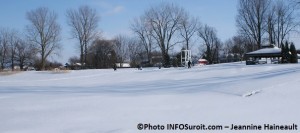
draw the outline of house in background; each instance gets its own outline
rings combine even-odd
[[[121,68],[130,68],[130,66],[131,68],[130,63],[124,63],[126,62],[122,63],[116,63],[116,67]]]

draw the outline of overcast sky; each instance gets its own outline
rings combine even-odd
[[[164,1],[177,4],[182,7],[192,15],[199,18],[201,22],[216,28],[218,36],[224,41],[230,38],[236,34],[235,18],[237,10],[237,0],[1,0],[0,9],[0,27],[4,27],[13,28],[23,32],[25,26],[30,23],[26,19],[26,12],[39,7],[47,7],[51,10],[54,10],[58,15],[58,22],[62,28],[62,39],[61,43],[64,47],[61,51],[61,56],[57,57],[54,56],[52,60],[56,60],[65,63],[67,62],[69,57],[77,54],[78,49],[76,49],[77,40],[71,38],[70,28],[66,23],[67,20],[65,15],[67,9],[76,9],[82,5],[88,5],[96,9],[101,19],[99,23],[99,28],[103,33],[103,38],[110,39],[119,34],[132,35],[129,27],[131,22],[135,17],[139,17],[146,10],[151,6],[156,5]]]

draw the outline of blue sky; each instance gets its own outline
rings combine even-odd
[[[63,48],[59,57],[55,56],[49,60],[56,60],[66,64],[70,56],[77,55],[78,51],[77,46],[77,39],[71,39],[70,28],[66,23],[66,19],[65,14],[67,9],[76,9],[81,5],[88,5],[96,9],[101,19],[99,23],[99,28],[103,33],[104,38],[110,39],[119,34],[132,35],[129,27],[131,22],[135,17],[139,17],[146,10],[151,6],[156,5],[162,2],[169,2],[174,3],[182,7],[192,15],[199,18],[201,22],[216,28],[219,36],[223,42],[236,34],[235,18],[237,10],[237,0],[1,0],[0,11],[0,27],[14,28],[22,32],[27,24],[30,24],[26,19],[26,12],[39,7],[47,7],[51,10],[54,10],[58,15],[58,22],[62,28],[62,39],[61,43]]]

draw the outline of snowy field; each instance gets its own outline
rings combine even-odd
[[[186,133],[207,132],[209,131],[162,130],[137,130],[137,124],[165,125],[172,124],[209,125],[218,125],[229,126],[233,124],[241,125],[252,124],[260,125],[267,124],[276,124],[287,125],[296,124],[300,126],[300,64],[272,64],[247,66],[241,62],[197,67],[191,69],[179,68],[162,69],[154,68],[146,68],[141,71],[134,69],[119,69],[115,72],[111,69],[99,70],[88,70],[72,71],[65,73],[41,72],[25,72],[9,75],[0,75],[0,133],[140,133],[144,132],[149,133],[181,132]],[[223,127],[223,130],[209,132],[216,133],[265,132],[300,132],[300,130],[296,131],[233,131]]]

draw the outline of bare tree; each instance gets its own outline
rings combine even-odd
[[[144,52],[142,47],[143,46],[139,45],[140,41],[134,38],[130,38],[128,42],[128,58],[129,56],[131,66],[135,66],[138,65],[144,61],[142,59],[144,54],[142,53]],[[148,61],[147,63],[149,63]]]
[[[158,6],[154,7],[152,7],[144,13],[145,18],[149,24],[151,29],[153,30],[152,35],[159,47],[160,47],[163,57],[164,66],[166,67],[170,66],[170,60],[169,51],[174,45],[178,44],[178,41],[174,40],[174,38],[173,38],[175,34],[179,29],[179,24],[184,14],[184,10],[181,8],[173,4],[169,4],[163,3]]]
[[[0,58],[1,60],[0,61],[2,71],[5,67],[6,62],[7,64],[9,49],[9,35],[7,30],[9,29],[7,29],[1,28],[0,31]]]
[[[80,60],[77,56],[73,56],[69,58],[68,61],[70,64],[71,65],[73,65],[81,61]]]
[[[296,19],[296,12],[295,14],[296,7],[294,1],[278,0],[274,1],[266,0],[254,0],[250,1],[244,0],[240,0],[238,13],[237,20],[237,24],[239,28],[241,35],[245,35],[249,37],[253,40],[255,40],[257,45],[254,50],[261,47],[259,46],[263,43],[262,41],[264,37],[268,38],[270,44],[276,44],[279,48],[281,43],[288,39],[289,34],[296,30],[300,23]],[[264,32],[268,32],[268,36],[264,36]]]
[[[295,31],[295,29],[298,25],[299,27],[299,22],[296,22],[295,9],[294,5],[287,3],[287,1],[278,0],[275,6],[275,16],[276,26],[274,27],[275,31],[275,36],[277,45],[280,47],[280,44],[287,40],[287,36],[293,31]]]
[[[230,54],[232,50],[232,47],[234,47],[234,43],[232,38],[229,39],[224,42],[223,49],[222,48],[224,56],[226,56]]]
[[[214,28],[207,25],[206,25],[199,27],[197,34],[198,32],[198,35],[203,41],[204,46],[206,47],[204,55],[205,55],[205,57],[208,61],[211,64],[215,62],[218,62],[219,52],[220,51],[222,47],[221,48],[221,43],[218,37],[217,38],[216,30]]]
[[[15,59],[18,63],[21,70],[23,70],[25,65],[32,65],[33,61],[34,58],[36,54],[36,50],[33,45],[32,45],[27,41],[24,39],[19,39],[16,44],[16,54]]]
[[[16,51],[16,47],[20,40],[19,36],[20,37],[19,35],[18,37],[18,32],[14,30],[10,30],[8,34],[9,34],[9,54],[10,58],[11,70],[14,71],[15,61]]]
[[[267,25],[266,29],[267,28],[266,30],[268,34],[269,43],[271,44],[275,44],[275,40],[277,39],[275,39],[276,31],[275,33],[276,18],[275,19],[276,15],[274,11],[276,10],[276,7],[275,6],[271,6],[271,7],[268,12],[267,19]]]
[[[1,71],[3,68],[3,60],[2,62],[3,56],[3,46],[2,41],[3,43],[2,33],[1,32],[2,32],[0,28],[0,69]]]
[[[190,45],[191,39],[196,31],[197,31],[197,27],[198,21],[196,18],[191,18],[189,14],[186,11],[183,16],[184,16],[180,22],[179,24],[180,28],[180,34],[183,38],[185,43],[185,47],[186,49],[190,49]]]
[[[129,38],[127,36],[121,35],[117,35],[114,39],[114,50],[116,53],[117,58],[117,62],[120,63],[121,68],[123,64],[123,62],[124,64],[126,60],[129,60],[129,49],[128,44]]]
[[[109,40],[97,40],[92,43],[92,44],[89,48],[90,53],[89,51],[88,61],[89,65],[90,65],[94,68],[109,68],[113,67],[113,64],[116,63],[116,57],[114,50],[114,46],[113,41]]]
[[[152,51],[155,47],[154,46],[154,39],[152,35],[153,33],[153,29],[151,27],[150,23],[148,23],[148,22],[144,16],[142,16],[138,19],[135,19],[133,23],[131,25],[131,29],[138,37],[140,41],[140,43],[143,47],[146,53],[148,62],[151,64],[152,52]]]
[[[242,58],[245,53],[250,52],[252,51],[253,43],[246,38],[246,37],[240,35],[236,35],[238,36],[235,36],[228,40],[224,43],[224,48],[223,46],[224,53],[225,55],[234,54],[236,55],[237,54]]]
[[[262,40],[263,36],[265,32],[264,27],[267,27],[266,22],[268,10],[270,4],[270,0],[240,0],[239,2],[238,13],[236,21],[240,32],[243,34],[248,36],[254,40],[255,40],[256,44],[256,49],[257,49],[261,48]]]
[[[98,23],[100,19],[98,15],[97,14],[96,10],[88,6],[82,6],[77,10],[71,9],[67,11],[68,24],[71,28],[71,32],[73,37],[78,39],[79,43],[80,51],[80,61],[83,66],[86,63],[87,59],[88,49],[88,45],[99,36],[99,32],[97,31]]]
[[[0,42],[1,50],[1,56],[0,56],[2,59],[1,63],[2,65],[2,69],[4,68],[4,64],[9,64],[11,66],[11,70],[14,70],[15,61],[16,49],[16,44],[18,43],[19,39],[19,35],[17,31],[13,29],[5,28],[6,29],[1,29],[0,34],[1,38]]]
[[[27,18],[31,24],[27,26],[27,31],[29,40],[30,39],[31,43],[35,45],[37,49],[37,51],[40,55],[41,61],[40,65],[40,69],[43,70],[45,69],[45,64],[47,59],[50,55],[55,53],[60,47],[59,40],[60,42],[60,33],[61,29],[59,25],[56,21],[57,21],[57,14],[47,8],[42,7],[31,11],[27,12]]]
[[[1,48],[0,54],[2,65],[3,63],[2,69],[4,68],[4,64],[10,64],[12,70],[14,70],[14,66],[18,64],[21,70],[23,70],[24,65],[29,65],[29,64],[33,59],[36,54],[36,51],[34,47],[29,43],[23,39],[23,35],[20,34],[20,33],[13,29],[1,29],[0,34],[0,44],[0,50]]]

